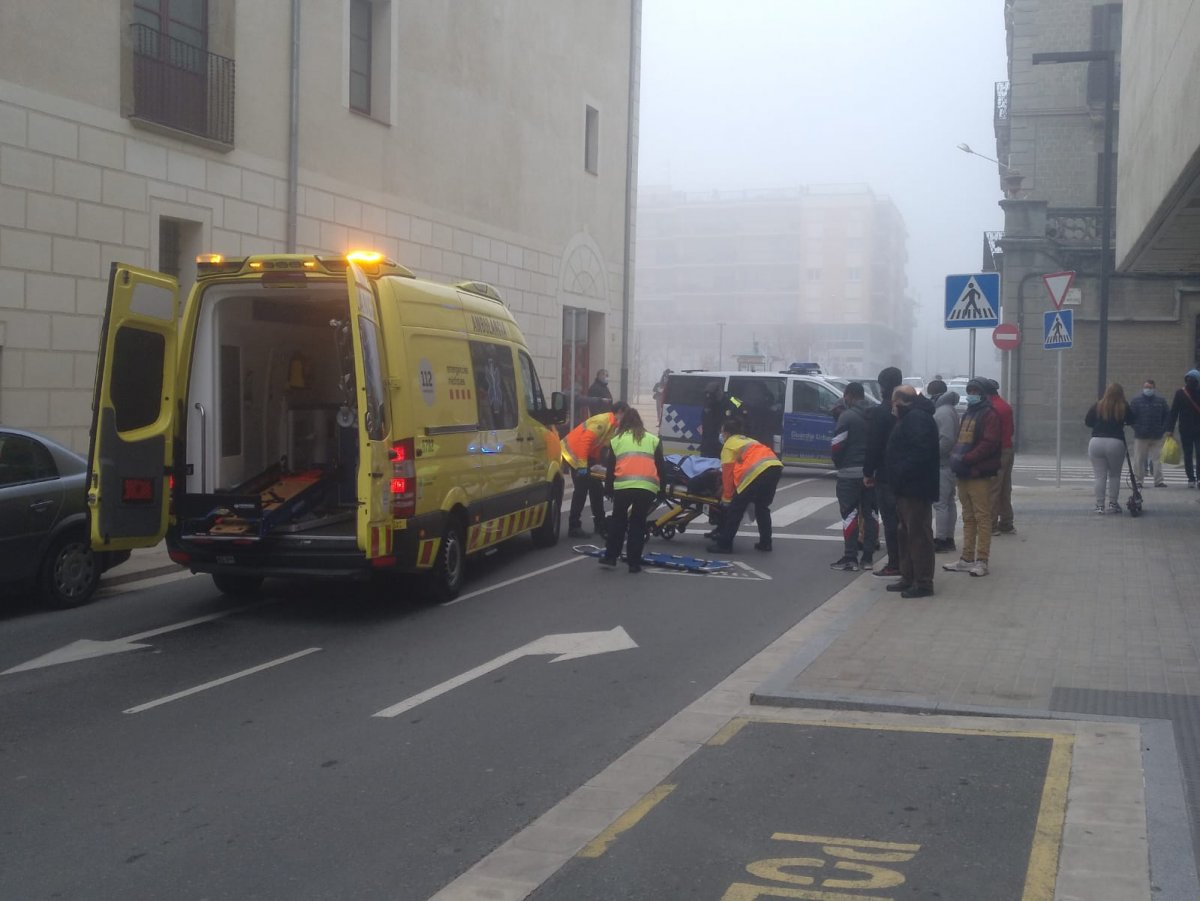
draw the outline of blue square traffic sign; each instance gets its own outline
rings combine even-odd
[[[1044,312],[1044,349],[1051,350],[1070,349],[1073,345],[1073,311],[1068,309],[1054,310]]]
[[[946,276],[945,319],[945,329],[994,328],[1000,322],[1000,273],[976,273]]]

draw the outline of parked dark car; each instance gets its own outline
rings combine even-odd
[[[0,427],[0,583],[5,588],[32,589],[50,606],[61,608],[78,606],[88,602],[94,594],[103,571],[129,558],[129,551],[93,553],[89,541],[86,496],[87,462],[74,452],[46,438],[27,431]]]

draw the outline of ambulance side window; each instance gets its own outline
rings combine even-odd
[[[532,359],[523,351],[519,351],[526,405],[526,409],[530,411],[542,410],[546,409],[544,396]]]
[[[517,388],[511,348],[507,346],[471,340],[469,344],[474,374],[478,412],[479,429],[486,431],[512,429],[516,428],[518,421]]]

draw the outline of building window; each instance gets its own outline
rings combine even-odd
[[[587,105],[585,116],[585,170],[592,174],[598,174],[599,133],[599,113],[597,109]]]
[[[177,220],[162,218],[159,223],[159,259],[158,270],[165,274],[173,276],[178,279],[181,271],[180,262],[182,238],[181,233],[181,223]]]
[[[133,94],[132,117],[224,143],[232,143],[234,119],[234,66],[232,60],[209,52],[209,0],[134,0],[131,30],[133,55]]]
[[[370,115],[372,111],[371,103],[372,63],[372,13],[370,0],[351,0],[350,8],[349,85],[349,104],[351,109]]]
[[[1122,16],[1122,3],[1110,3],[1092,7],[1091,50],[1112,50],[1116,55],[1114,63],[1118,71],[1114,74],[1114,104],[1119,100],[1119,57],[1121,46]],[[1087,100],[1089,104],[1102,105],[1105,101],[1107,66],[1106,62],[1090,62],[1088,66],[1087,81]]]
[[[860,282],[862,278],[862,272],[861,268],[853,267],[847,270],[847,280],[850,282]]]
[[[809,268],[807,271],[807,280],[811,283],[816,283],[821,281],[822,275],[821,269],[817,268]]]

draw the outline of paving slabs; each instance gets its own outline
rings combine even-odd
[[[661,899],[706,898],[739,901],[773,898],[855,901],[904,898],[1027,901],[1052,898],[1073,742],[1071,735],[915,725],[806,723],[739,716],[532,894],[535,899]]]

